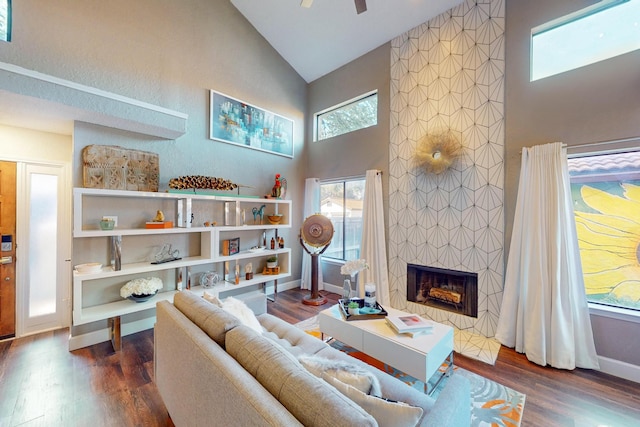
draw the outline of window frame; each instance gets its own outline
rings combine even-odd
[[[316,142],[324,141],[338,136],[375,126],[378,124],[378,118],[379,108],[376,107],[376,120],[374,124],[356,129],[337,135],[325,138],[319,139],[319,127],[318,125],[320,117],[325,114],[332,112],[361,101],[372,96],[376,95],[376,106],[378,100],[378,90],[375,89],[330,107],[313,114],[313,141]]]
[[[12,0],[3,0],[6,1],[7,9],[7,13],[5,25],[6,25],[6,39],[1,39],[0,37],[0,41],[9,42],[11,42],[12,24]]]
[[[578,69],[622,55],[626,53],[637,51],[640,47],[629,50],[619,49],[619,51],[602,55],[597,55],[597,50],[590,52],[584,52],[584,57],[572,64],[567,64],[570,68],[558,68],[554,70],[540,70],[536,71],[535,45],[534,41],[536,37],[543,34],[566,26],[586,18],[590,18],[598,14],[617,7],[634,0],[602,0],[594,4],[537,26],[531,29],[530,46],[530,74],[529,78],[530,82],[541,80],[545,78],[554,76]],[[580,50],[580,45],[575,47]]]
[[[598,156],[621,154],[633,152],[640,153],[640,137],[618,140],[571,146],[567,147],[567,156],[568,160]],[[586,295],[588,304],[591,314],[606,317],[640,323],[640,309],[636,308],[612,304],[607,302],[590,300],[588,295]],[[590,181],[583,176],[577,177],[576,182],[570,174],[569,179],[570,184]],[[640,168],[637,172],[640,173]]]
[[[366,178],[363,174],[362,176],[353,176],[341,178],[320,180],[319,203],[321,214],[322,212],[322,185],[343,184],[343,206],[342,217],[346,219],[346,187],[348,182],[363,181],[366,190]],[[347,261],[346,256],[347,251],[346,244],[346,221],[343,221],[342,240],[342,247],[341,249],[342,257],[339,258],[328,254],[323,254],[323,259],[339,263],[343,263]],[[358,244],[358,253],[360,253],[361,247],[361,240]],[[363,192],[362,202],[364,203],[364,190]]]

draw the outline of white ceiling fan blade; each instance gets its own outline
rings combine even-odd
[[[313,0],[302,0],[300,6],[307,8],[310,8],[313,2]]]
[[[366,11],[367,11],[366,0],[355,0],[355,3],[357,14],[360,14]]]

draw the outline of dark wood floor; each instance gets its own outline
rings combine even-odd
[[[123,338],[122,350],[115,353],[108,342],[72,352],[67,351],[68,330],[61,330],[0,343],[0,426],[173,426],[153,382],[153,331],[149,330]],[[494,367],[457,354],[455,361],[457,365],[527,394],[522,426],[595,426],[622,427],[640,426],[640,385],[626,380],[587,370],[563,371],[538,366],[527,361],[526,357],[503,347]],[[268,302],[269,312],[291,323],[309,318],[328,306],[310,306],[299,303],[309,291],[289,290],[279,294],[276,303]],[[329,305],[337,301],[338,295],[328,293]]]

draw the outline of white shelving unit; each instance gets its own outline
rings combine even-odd
[[[262,233],[291,228],[292,205],[290,200],[268,199],[198,194],[191,192],[163,193],[75,188],[73,192],[73,240],[79,244],[84,239],[98,240],[89,246],[102,248],[102,253],[108,253],[112,238],[127,236],[127,245],[122,246],[122,260],[126,259],[126,252],[137,246],[144,248],[149,245],[148,238],[157,241],[158,237],[169,244],[185,238],[200,238],[199,253],[186,255],[182,259],[154,265],[150,260],[122,263],[119,271],[107,264],[100,272],[84,274],[73,271],[73,325],[77,326],[104,320],[109,320],[110,336],[115,348],[119,348],[119,317],[154,308],[157,302],[163,300],[172,300],[176,292],[180,291],[177,280],[173,283],[164,282],[164,289],[147,302],[139,303],[122,299],[115,301],[112,294],[131,278],[148,273],[166,274],[167,270],[175,270],[175,278],[182,272],[185,278],[189,267],[210,265],[223,275],[225,262],[232,274],[235,270],[235,265],[245,261],[254,264],[254,277],[248,281],[242,268],[239,284],[224,282],[205,290],[221,297],[228,292],[250,292],[261,286],[266,291],[265,283],[289,277],[291,270],[291,249],[286,247],[253,252],[248,249],[261,243]],[[174,220],[174,228],[146,229],[144,223],[154,216],[157,210],[162,210],[167,220]],[[241,245],[239,253],[231,255],[222,255],[222,241],[239,237]],[[274,255],[278,257],[280,274],[261,274],[266,259]],[[118,225],[112,230],[100,230],[99,222],[103,215],[118,216]],[[101,300],[96,295],[95,284],[109,283],[111,297]],[[264,205],[264,223],[254,224],[252,209]],[[283,213],[281,224],[273,225],[268,223],[266,214]],[[73,265],[96,260],[84,259],[80,262],[74,258]],[[92,254],[81,253],[78,258],[91,258]],[[203,292],[201,286],[192,286],[192,291]],[[204,221],[216,222],[216,226],[204,226]],[[92,298],[87,298],[87,291],[93,285]]]

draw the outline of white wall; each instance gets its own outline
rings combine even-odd
[[[34,130],[4,125],[0,124],[0,160],[41,162],[70,163],[72,158],[72,140],[70,136],[38,131]]]
[[[531,28],[585,7],[596,2],[579,0],[567,0],[560,2],[552,0],[509,0],[507,4],[506,41],[506,71],[507,79],[506,104],[506,119],[505,220],[506,224],[505,243],[508,251],[515,208],[520,169],[520,154],[522,147],[557,141],[563,142],[571,146],[636,137],[640,135],[640,51],[635,51],[581,68],[533,82],[529,82],[530,46]],[[640,325],[637,315],[634,321],[616,319],[591,313],[597,355],[640,366]]]
[[[290,233],[284,232],[285,240],[292,243],[292,281],[299,279],[302,249],[293,244],[302,220],[302,198],[305,158],[303,129],[307,98],[306,83],[227,0],[111,0],[107,2],[100,0],[24,0],[13,3],[13,35],[11,43],[0,43],[0,61],[172,110],[188,115],[186,134],[173,141],[77,121],[73,128],[73,186],[82,186],[81,149],[90,144],[118,145],[127,148],[155,152],[160,156],[160,189],[165,190],[170,178],[186,175],[203,175],[221,177],[242,185],[241,194],[264,195],[270,191],[276,172],[288,180],[288,198],[293,200],[295,209]],[[214,89],[294,120],[294,160],[209,139],[209,89]],[[81,104],[82,95],[64,94],[45,84],[43,98],[65,105]],[[3,81],[0,86],[10,89],[10,82]]]

